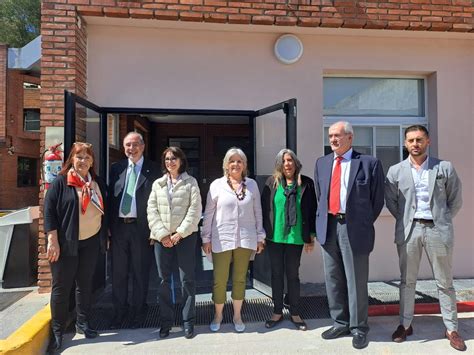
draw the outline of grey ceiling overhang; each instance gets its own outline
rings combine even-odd
[[[41,50],[41,36],[39,36],[21,48],[8,48],[8,68],[10,69],[25,70],[29,71],[40,72]]]

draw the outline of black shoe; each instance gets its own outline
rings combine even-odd
[[[291,318],[291,322],[295,325],[298,330],[305,331],[307,330],[307,326],[305,322],[303,320],[299,321],[295,321],[294,322],[293,317],[289,317]]]
[[[322,333],[322,338],[326,340],[339,338],[339,337],[351,334],[349,328],[345,327],[335,327],[333,326],[327,330]]]
[[[356,332],[353,336],[352,344],[355,349],[362,349],[366,347],[367,347],[368,343],[367,335],[365,334],[360,333]]]
[[[186,339],[190,339],[194,337],[194,327],[195,326],[191,325],[184,328],[184,335]]]
[[[167,327],[162,327],[159,332],[160,338],[165,338],[169,336],[171,328]]]
[[[265,322],[265,327],[270,329],[271,328],[275,327],[277,324],[283,321],[283,316],[282,314],[278,320],[274,320],[270,319]]]
[[[62,333],[59,333],[53,332],[51,336],[49,344],[47,350],[48,353],[52,353],[56,352],[60,350],[62,346],[62,342],[63,338]]]
[[[76,333],[78,334],[82,334],[87,338],[95,338],[98,336],[98,332],[95,330],[89,327],[89,326],[86,321],[85,323],[76,322],[75,329],[76,327]]]

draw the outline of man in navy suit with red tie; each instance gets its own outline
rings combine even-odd
[[[332,327],[322,333],[323,339],[333,339],[349,334],[353,335],[352,346],[357,349],[365,348],[368,344],[367,336],[368,330],[368,290],[369,254],[373,250],[375,233],[374,224],[384,205],[384,175],[381,162],[372,156],[360,154],[352,149],[353,129],[350,123],[341,121],[329,126],[329,142],[333,152],[316,160],[314,180],[318,204],[316,218],[316,236],[322,247],[327,294],[331,317],[334,322]]]

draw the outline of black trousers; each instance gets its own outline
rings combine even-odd
[[[119,221],[120,225],[117,229],[118,232],[113,235],[111,240],[112,262],[112,287],[115,310],[119,313],[125,314],[128,308],[128,301],[129,271],[131,272],[132,284],[132,294],[130,302],[131,311],[138,315],[146,310],[146,302],[148,290],[150,269],[153,255],[153,249],[149,242],[148,237],[140,234],[137,223],[126,224]]]
[[[63,333],[66,325],[68,315],[69,301],[71,293],[71,289],[75,283],[75,290],[77,323],[83,323],[87,322],[90,310],[91,303],[92,283],[100,248],[100,239],[98,235],[92,237],[78,242],[78,252],[77,256],[69,256],[61,254],[57,262],[51,263],[52,281],[51,303],[52,325],[53,332],[58,333]]]
[[[290,308],[290,314],[294,316],[299,315],[300,284],[299,273],[300,261],[303,248],[303,245],[299,245],[279,243],[275,243],[271,241],[267,241],[267,247],[269,252],[271,265],[271,274],[272,296],[274,304],[274,314],[282,314],[283,308],[284,278],[286,273],[287,283],[288,297]]]
[[[166,248],[160,243],[155,243],[155,255],[158,271],[161,281],[159,288],[158,297],[160,308],[161,327],[165,328],[170,327],[174,324],[174,309],[172,299],[172,285],[171,280],[174,267],[173,261],[177,260],[182,287],[182,301],[183,305],[182,316],[185,327],[194,325],[195,319],[195,295],[196,291],[195,274],[195,266],[197,233],[193,234],[181,240],[178,244],[171,248]]]

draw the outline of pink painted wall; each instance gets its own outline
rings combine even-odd
[[[474,268],[473,213],[474,148],[472,138],[474,134],[474,41],[471,35],[452,37],[441,34],[400,33],[398,38],[393,30],[388,37],[380,37],[381,31],[363,31],[363,35],[349,36],[342,30],[307,31],[298,35],[304,45],[304,53],[300,61],[292,65],[285,65],[278,62],[273,54],[273,44],[280,34],[231,31],[231,26],[212,27],[210,31],[198,23],[196,29],[147,28],[140,23],[139,27],[125,27],[130,21],[125,19],[119,26],[88,24],[88,98],[100,105],[111,106],[226,109],[256,109],[294,97],[298,99],[298,154],[304,166],[303,173],[312,176],[314,160],[323,153],[322,90],[323,74],[336,73],[415,76],[424,76],[428,83],[428,113],[434,141],[433,150],[442,158],[453,162],[463,182],[464,192],[464,207],[455,220],[456,240],[455,244],[454,273],[456,277],[472,277]],[[372,255],[370,276],[372,280],[399,279],[398,259],[393,241],[393,218],[385,211],[376,223],[377,239],[375,250]],[[321,254],[317,249],[314,254],[303,258],[301,275],[303,282],[324,282]],[[431,278],[431,271],[425,259],[420,271],[420,278]]]

